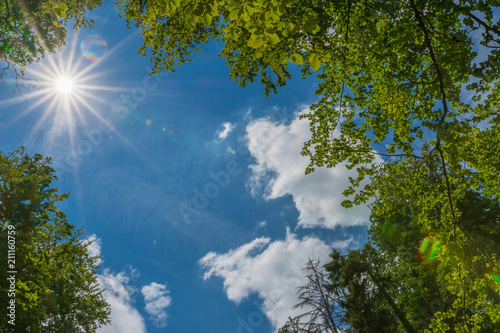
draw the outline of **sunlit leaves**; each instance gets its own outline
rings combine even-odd
[[[265,86],[266,94],[278,86],[282,86],[289,77],[287,61],[291,61],[299,65],[311,66],[318,70],[324,58],[316,52],[312,63],[304,62],[303,56],[309,57],[308,53],[313,53],[311,42],[314,36],[320,34],[321,28],[316,11],[296,4],[292,1],[265,1],[257,0],[245,1],[203,0],[195,2],[182,0],[171,1],[167,0],[147,2],[136,0],[117,0],[117,4],[128,23],[135,21],[136,26],[141,26],[145,42],[140,50],[141,54],[151,53],[155,73],[163,69],[175,70],[174,66],[188,62],[192,52],[199,52],[198,45],[213,39],[225,42],[221,55],[228,60],[228,65],[234,69],[231,75],[241,86],[254,80],[256,70],[263,77],[261,81]],[[240,70],[250,65],[250,72]],[[272,76],[270,69],[277,77]],[[254,64],[247,63],[255,60]]]
[[[35,1],[31,0],[23,1],[6,0],[0,2],[0,46],[1,58],[6,61],[22,68],[26,65],[39,60],[44,54],[55,52],[63,44],[67,34],[66,27],[70,21],[74,21],[72,28],[77,30],[81,27],[90,27],[93,22],[85,17],[86,13],[101,5],[101,0],[93,0]],[[36,29],[32,27],[36,21]]]
[[[161,1],[118,0],[122,14],[129,24],[134,21],[142,30],[144,41],[139,53],[150,56],[154,65],[153,74],[163,70],[175,70],[177,66],[190,61],[191,52],[200,52],[199,45],[213,40],[223,42],[220,55],[231,69],[230,76],[240,87],[259,79],[267,94],[284,85],[291,76],[289,66],[298,65],[305,77],[316,71],[319,82],[317,91],[318,101],[310,106],[310,113],[301,116],[310,122],[311,136],[300,153],[310,159],[306,174],[323,167],[334,167],[340,164],[357,171],[358,175],[349,179],[350,185],[343,193],[350,198],[341,204],[347,208],[364,203],[376,196],[398,196],[416,209],[415,223],[423,229],[416,242],[429,232],[434,239],[424,253],[428,265],[440,265],[454,293],[468,281],[479,281],[473,275],[479,271],[468,267],[470,256],[461,248],[474,249],[474,237],[460,224],[467,211],[459,206],[471,188],[490,200],[500,197],[500,143],[498,110],[500,106],[500,52],[496,43],[500,40],[499,23],[493,14],[498,3],[472,1],[458,2],[426,1],[360,1],[239,0]],[[453,308],[435,317],[434,327],[444,328],[451,312],[460,310]],[[484,262],[492,253],[475,254],[474,265]],[[168,11],[159,10],[165,5],[170,6]],[[431,174],[432,182],[422,174]],[[481,51],[485,56],[477,57]]]
[[[309,60],[311,64],[311,68],[315,71],[319,69],[321,65],[321,61],[319,56],[315,53],[311,53],[309,56]]]
[[[81,333],[94,332],[101,326],[109,323],[110,308],[102,296],[102,291],[98,286],[96,272],[96,257],[90,257],[86,245],[80,240],[83,231],[68,223],[65,214],[58,209],[58,203],[69,196],[65,194],[58,194],[57,189],[51,188],[51,182],[56,179],[49,159],[37,154],[30,156],[24,154],[24,147],[15,152],[8,154],[0,153],[0,250],[0,301],[7,305],[8,299],[7,271],[12,270],[7,268],[7,229],[13,226],[16,233],[15,265],[16,271],[16,313],[15,330],[12,330],[13,325],[7,323],[7,307],[0,308],[0,331],[5,332],[70,332]]]
[[[65,4],[63,3],[58,4],[54,5],[52,9],[55,14],[59,17],[63,18],[66,17],[66,11],[68,10],[68,6]]]
[[[456,209],[460,221],[455,225],[449,209],[445,182],[439,168],[440,158],[434,157],[430,159],[414,160],[388,164],[384,169],[384,175],[377,179],[378,197],[372,209],[372,238],[381,250],[394,251],[403,262],[409,260],[419,264],[420,269],[432,272],[441,290],[449,295],[438,312],[432,314],[432,319],[427,328],[431,333],[449,327],[457,331],[469,331],[466,326],[480,328],[484,331],[493,330],[499,327],[496,313],[500,307],[498,300],[498,291],[489,279],[499,263],[497,258],[500,254],[498,217],[500,216],[500,205],[496,199],[489,199],[481,194],[470,189],[452,191],[453,200],[457,203]],[[449,177],[460,177],[454,174]],[[470,314],[468,319],[465,314]]]
[[[302,65],[304,61],[303,60],[302,56],[298,53],[294,53],[291,58],[291,61],[295,63],[300,66],[301,65]]]

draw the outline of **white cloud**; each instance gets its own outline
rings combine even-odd
[[[259,222],[257,227],[260,228],[262,228],[266,226],[267,224],[268,223],[264,220],[265,221],[261,221]]]
[[[98,333],[141,333],[146,332],[146,328],[143,317],[134,306],[134,301],[133,296],[138,290],[131,284],[131,280],[135,280],[139,276],[139,272],[130,265],[128,271],[123,271],[117,274],[111,273],[109,269],[104,269],[102,274],[97,275],[98,284],[101,289],[105,289],[103,293],[104,298],[111,308],[110,325],[102,327],[97,330]],[[154,324],[159,327],[166,326],[167,315],[163,310],[171,304],[171,297],[167,295],[170,291],[166,290],[166,286],[152,282],[149,286],[144,286],[141,290],[146,304],[145,309],[152,319]],[[81,242],[85,243],[92,242],[88,247],[89,256],[100,256],[102,243],[100,238],[93,234]]]
[[[111,325],[103,327],[97,330],[98,333],[139,333],[146,332],[144,321],[141,315],[133,305],[133,301],[132,296],[137,290],[129,284],[130,278],[137,274],[137,271],[132,269],[130,273],[122,272],[115,275],[110,273],[109,269],[105,269],[102,275],[98,275],[98,280],[101,288],[107,289],[102,294],[111,307]]]
[[[138,271],[130,266],[128,273],[123,271],[115,275],[111,273],[109,269],[104,269],[102,274],[97,274],[97,280],[100,288],[105,289],[103,293],[104,298],[111,308],[111,313],[110,317],[111,321],[110,325],[102,327],[97,330],[98,333],[139,333],[146,332],[144,321],[141,315],[133,305],[133,301],[132,296],[137,290],[130,285],[130,280],[138,277]],[[102,243],[100,238],[93,234],[81,242],[85,243],[92,242],[88,247],[89,256],[100,256]],[[99,263],[103,263],[100,259]]]
[[[352,235],[347,239],[343,240],[339,240],[335,241],[331,244],[333,248],[337,249],[338,250],[349,250],[355,248],[356,248],[359,246],[359,242],[358,242],[355,240],[353,235]]]
[[[90,242],[90,243],[87,248],[87,250],[89,254],[89,256],[93,257],[96,256],[100,256],[102,243],[100,238],[98,238],[94,233],[87,238],[82,241],[82,243],[86,244]],[[97,265],[99,265],[103,263],[103,262],[102,258],[99,258],[97,262],[96,261]]]
[[[302,313],[303,309],[292,310],[293,306],[299,302],[296,293],[298,286],[303,285],[305,281],[303,268],[309,258],[318,259],[323,263],[327,262],[332,248],[318,238],[308,237],[299,240],[295,234],[288,232],[285,239],[271,242],[269,238],[259,238],[221,255],[211,251],[200,260],[200,265],[206,270],[204,276],[205,280],[213,276],[222,277],[224,289],[229,299],[237,303],[241,302],[252,293],[256,293],[263,300],[262,311],[275,327],[280,327],[286,322],[289,316],[294,316]]]
[[[219,130],[218,129],[217,134],[220,139],[225,139],[234,128],[234,125],[229,122],[227,122],[222,124],[222,126],[225,128],[221,131]]]
[[[249,151],[256,160],[256,164],[251,165],[252,175],[250,182],[251,189],[254,196],[263,186],[264,192],[264,198],[268,200],[291,195],[299,214],[298,225],[302,227],[322,227],[333,228],[338,225],[345,226],[358,225],[368,223],[369,209],[365,204],[348,209],[342,208],[341,203],[345,198],[342,193],[349,185],[348,177],[356,177],[355,170],[348,170],[343,164],[331,169],[323,168],[316,168],[316,171],[308,175],[303,174],[310,160],[300,154],[303,145],[310,137],[310,131],[308,119],[299,119],[297,114],[295,119],[289,124],[274,122],[267,118],[256,119],[247,126],[247,138]]]
[[[144,297],[144,301],[146,304],[145,308],[146,312],[150,315],[153,322],[157,327],[165,327],[167,324],[167,320],[168,316],[165,310],[171,303],[173,299],[169,296],[169,292],[166,288],[166,285],[160,284],[153,282],[149,285],[145,286],[140,290]]]

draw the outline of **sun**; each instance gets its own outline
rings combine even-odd
[[[103,114],[107,110],[101,106],[110,106],[109,96],[113,93],[121,93],[128,90],[124,87],[103,85],[104,79],[108,74],[107,70],[100,69],[105,59],[113,54],[113,50],[96,59],[87,57],[83,49],[81,55],[77,50],[79,45],[77,35],[70,39],[72,43],[55,54],[47,54],[42,61],[26,67],[25,92],[19,96],[11,99],[6,103],[0,103],[0,112],[6,107],[20,103],[26,103],[24,108],[19,112],[4,126],[9,127],[28,115],[33,113],[38,114],[38,118],[29,134],[26,142],[35,141],[40,132],[45,131],[49,140],[56,140],[66,135],[69,140],[72,151],[76,151],[75,142],[78,134],[88,131],[92,124],[101,123],[108,124],[109,120],[104,118]]]
[[[55,83],[55,87],[58,93],[66,94],[70,94],[73,90],[73,80],[70,78],[66,76],[62,76],[57,79]]]
[[[28,139],[32,138],[40,130],[48,126],[41,126],[48,121],[52,121],[51,134],[67,131],[72,136],[77,127],[86,126],[87,120],[89,121],[93,118],[104,121],[99,111],[94,105],[98,104],[102,105],[108,102],[100,96],[106,97],[106,92],[124,90],[118,87],[104,86],[100,84],[106,73],[95,69],[101,63],[97,61],[89,62],[85,56],[77,54],[78,39],[74,36],[68,48],[61,50],[56,54],[48,54],[43,61],[32,65],[26,68],[26,76],[29,81],[25,93],[9,101],[9,105],[29,101],[29,105],[6,125],[10,126],[32,112],[39,112],[40,116]]]

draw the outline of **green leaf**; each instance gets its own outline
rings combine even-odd
[[[184,10],[185,14],[189,16],[193,13],[195,7],[196,6],[192,4],[187,6],[186,7]]]
[[[248,5],[245,5],[244,3],[243,7],[245,11],[248,15],[253,15],[253,14],[255,11],[256,10],[252,7]]]
[[[52,21],[55,26],[60,27],[61,27],[60,22],[58,20],[54,20]]]
[[[280,54],[279,63],[281,64],[285,64],[288,60],[288,55],[286,53],[282,53]]]
[[[238,8],[240,4],[238,3],[240,2],[234,1],[230,1],[230,3],[229,1],[225,7],[230,11],[232,11]]]
[[[64,18],[62,17],[66,17],[66,12],[57,7],[56,6],[53,10],[55,14],[59,17]]]
[[[309,21],[304,25],[304,29],[308,32],[312,34],[316,34],[320,29],[319,25],[314,21]]]
[[[311,64],[311,68],[315,71],[319,69],[321,65],[321,62],[319,56],[315,53],[311,53],[309,57],[309,60]]]
[[[168,3],[165,3],[165,4],[162,9],[162,15],[166,16],[170,14],[169,6]]]
[[[279,43],[280,40],[276,33],[271,33],[265,32],[265,36],[269,39],[269,42],[270,40],[272,44],[275,44]]]
[[[63,3],[58,3],[60,4],[57,4],[53,7],[58,8],[63,11],[67,11],[68,10],[68,6],[67,5]]]
[[[261,46],[263,43],[263,38],[261,37],[257,37],[253,35],[253,39],[252,37],[248,40],[247,45],[253,48],[257,48]]]
[[[199,3],[194,10],[193,13],[193,14],[200,17],[203,14],[204,10],[204,9]]]
[[[294,53],[291,58],[292,62],[296,63],[299,66],[303,64],[303,59],[301,55],[297,53]]]
[[[51,9],[51,7],[50,6],[46,6],[44,7],[40,10],[44,13],[46,13],[50,11]]]
[[[213,9],[212,7],[211,13],[212,17],[217,17],[219,16],[219,12],[218,11],[217,6],[213,6]]]
[[[171,15],[175,12],[177,8],[175,4],[173,3],[175,2],[169,1],[168,4],[169,14]]]
[[[232,20],[236,21],[239,17],[239,11],[236,7],[236,9],[230,11],[229,18],[231,20]]]
[[[202,15],[202,17],[204,25],[206,26],[210,26],[212,21],[212,16],[210,14],[206,13]]]
[[[190,17],[190,21],[192,25],[196,25],[199,19],[199,16],[193,15],[191,16]]]

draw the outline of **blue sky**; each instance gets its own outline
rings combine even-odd
[[[112,324],[99,332],[273,332],[294,312],[290,308],[296,303],[295,289],[303,280],[301,269],[308,257],[319,258],[325,263],[332,248],[346,249],[360,246],[365,241],[369,210],[364,206],[347,211],[339,206],[349,173],[345,168],[321,169],[304,177],[307,160],[300,155],[301,145],[309,136],[308,122],[297,118],[316,98],[314,93],[317,82],[313,76],[303,81],[298,70],[293,71],[294,79],[266,101],[263,88],[257,82],[242,89],[228,79],[229,70],[218,56],[219,44],[202,46],[202,53],[176,72],[148,78],[149,60],[136,53],[142,41],[138,31],[127,29],[112,3],[107,3],[90,15],[97,22],[91,31],[83,30],[70,36],[62,52],[29,68],[28,75],[36,79],[42,74],[58,78],[54,66],[69,66],[81,74],[80,87],[76,79],[73,96],[56,93],[53,87],[41,96],[29,97],[29,93],[41,92],[44,86],[31,88],[24,97],[10,96],[8,87],[0,89],[0,150],[7,152],[25,144],[28,153],[39,153],[52,157],[59,180],[54,186],[72,195],[60,205],[72,224],[85,227],[84,238],[93,240],[92,252],[102,256],[99,280],[112,307]],[[52,102],[68,96],[76,101],[72,106]],[[84,57],[81,42],[97,51]],[[100,54],[105,41],[108,50]]]

